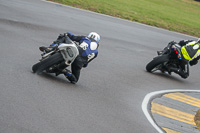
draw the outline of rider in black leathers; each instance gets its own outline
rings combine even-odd
[[[173,41],[168,44],[174,45],[177,44],[181,46],[181,51],[182,59],[180,64],[180,68],[175,67],[171,66],[170,66],[167,68],[169,73],[174,72],[178,74],[183,78],[187,78],[189,75],[189,69],[187,64],[189,63],[190,66],[196,65],[197,64],[199,59],[200,59],[200,40],[196,41],[190,40],[182,40],[178,43],[177,43]]]

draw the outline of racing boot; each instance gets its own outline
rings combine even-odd
[[[163,73],[167,73],[165,74],[169,73],[167,74],[171,75],[171,72],[168,68],[170,67],[167,65],[165,66],[164,66],[159,70]]]
[[[165,74],[169,73],[167,74],[171,75],[171,72],[168,68],[164,69],[164,68],[160,70],[162,73],[167,73]]]
[[[50,52],[50,48],[48,47],[42,46],[38,48],[40,49],[39,50],[42,52]]]
[[[180,75],[182,78],[186,79],[189,75],[183,71],[179,68],[177,68],[171,67],[167,69],[171,72],[173,72]]]
[[[40,51],[47,53],[51,52],[52,51],[57,49],[57,46],[52,46],[48,47],[43,46],[39,47]]]
[[[63,72],[65,76],[72,84],[76,84],[77,82],[77,81],[76,77],[72,74],[70,70],[66,69],[64,69]]]
[[[57,69],[56,76],[58,76],[58,75],[66,73],[66,72],[65,68],[69,66],[64,63],[66,62],[63,62],[57,66],[56,69]]]
[[[164,52],[162,51],[157,51],[157,54],[160,55]]]

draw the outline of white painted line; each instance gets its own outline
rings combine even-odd
[[[160,133],[165,133],[165,131],[161,128],[160,128],[152,117],[151,113],[149,109],[151,106],[150,104],[153,99],[158,95],[163,95],[167,93],[183,92],[196,92],[200,93],[200,90],[182,90],[176,89],[178,90],[164,90],[160,91],[152,92],[146,95],[142,103],[142,109],[145,115],[148,120],[156,130]]]

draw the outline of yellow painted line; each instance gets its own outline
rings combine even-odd
[[[200,99],[195,98],[181,93],[171,93],[163,95],[164,96],[175,100],[189,104],[197,107],[200,107]]]
[[[196,125],[194,121],[194,115],[192,114],[187,113],[171,108],[165,106],[157,103],[152,102],[151,105],[151,111],[152,113],[156,113],[163,116],[176,120],[189,124],[193,125],[197,126]]]
[[[163,129],[168,133],[181,133],[167,128],[162,127],[162,129]]]

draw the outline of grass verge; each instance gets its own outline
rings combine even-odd
[[[197,126],[196,128],[200,130],[200,108],[196,113],[194,120]]]
[[[89,10],[103,14],[111,15],[112,16],[121,18],[146,24],[153,26],[170,30],[198,37],[200,37],[200,2],[197,0],[49,0],[51,1],[60,3],[75,7],[84,9]]]

